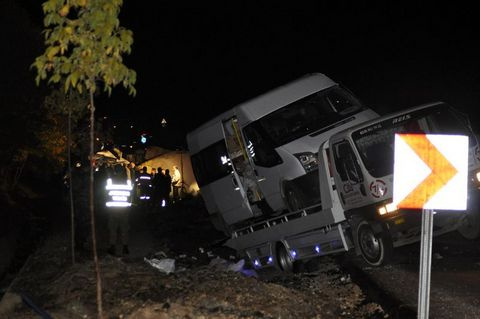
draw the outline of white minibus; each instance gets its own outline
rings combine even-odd
[[[294,211],[304,208],[321,205],[318,174],[317,155],[318,147],[333,134],[339,131],[379,116],[376,112],[364,106],[352,93],[323,74],[309,74],[234,107],[210,120],[187,134],[187,143],[191,155],[192,167],[207,209],[216,228],[228,234],[233,230],[256,218],[261,218],[287,210]]]

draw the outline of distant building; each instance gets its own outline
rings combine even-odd
[[[161,167],[163,170],[168,169],[170,170],[171,174],[173,174],[173,166],[177,166],[179,168],[181,175],[181,179],[184,182],[185,190],[187,193],[196,195],[199,191],[199,188],[194,175],[191,163],[190,154],[186,151],[175,151],[163,149],[164,151],[160,152],[160,154],[143,162],[139,164],[141,167],[146,166],[149,173],[150,173],[152,168],[156,168]]]

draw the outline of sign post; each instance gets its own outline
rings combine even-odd
[[[433,210],[429,209],[425,209],[422,213],[422,225],[420,259],[419,280],[418,303],[417,312],[418,318],[425,319],[429,318],[429,303],[430,289],[431,267],[432,244],[433,222]]]
[[[421,243],[417,318],[427,319],[429,314],[431,266],[434,209],[451,210],[466,210],[468,163],[468,137],[455,135],[395,134],[394,179],[393,201],[398,208],[415,209],[422,209]]]

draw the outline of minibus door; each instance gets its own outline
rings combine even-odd
[[[261,215],[261,210],[255,204],[263,198],[260,188],[258,186],[257,178],[249,151],[245,143],[239,127],[237,118],[235,116],[227,120],[223,121],[223,130],[226,143],[227,151],[233,169],[232,178],[232,182],[234,186],[234,190],[242,195],[243,204],[243,208],[248,209],[253,216],[257,216]]]

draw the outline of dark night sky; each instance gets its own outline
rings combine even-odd
[[[134,118],[145,125],[160,141],[170,139],[181,145],[186,133],[218,113],[268,90],[307,73],[322,72],[351,89],[365,104],[382,113],[433,101],[442,100],[470,114],[475,127],[474,111],[480,101],[479,53],[480,49],[475,10],[455,4],[442,7],[424,4],[374,7],[365,5],[319,5],[308,7],[272,7],[265,5],[248,5],[209,7],[198,5],[174,5],[164,1],[143,1],[125,0],[120,17],[121,24],[134,32],[133,52],[126,60],[126,64],[137,71],[137,97],[131,99],[122,88],[114,89],[112,98],[100,98],[99,112],[115,118]],[[42,21],[39,2],[23,0],[34,22]],[[169,136],[160,129],[160,119],[165,116],[169,123]]]

